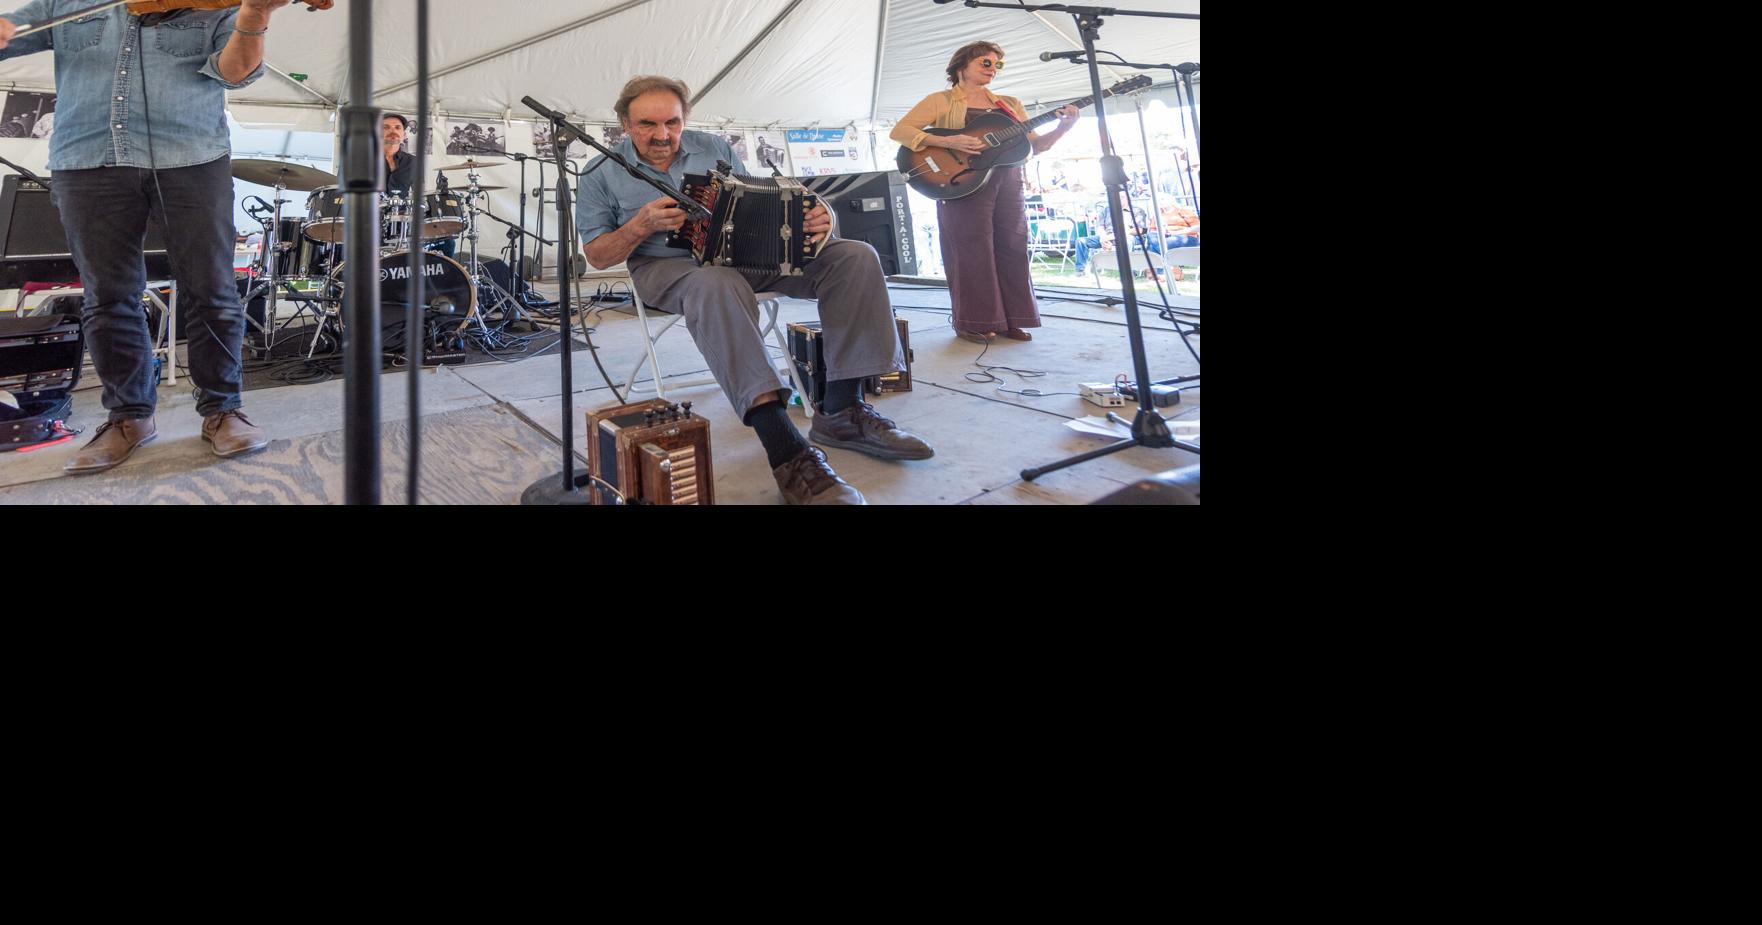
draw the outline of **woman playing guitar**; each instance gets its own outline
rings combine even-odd
[[[1020,166],[998,168],[977,192],[937,201],[941,250],[950,286],[955,330],[961,338],[980,343],[994,340],[997,333],[1016,340],[1031,340],[1025,328],[1041,326],[1029,270],[1028,237]],[[988,87],[1003,66],[1003,50],[993,42],[971,42],[954,53],[945,72],[953,89],[929,94],[897,124],[890,137],[915,152],[934,146],[967,155],[983,152],[986,142],[963,134],[937,135],[925,132],[924,128],[960,129],[979,114],[1000,111],[1018,123],[1026,120],[1026,112],[1017,98],[993,94]],[[1069,130],[1080,114],[1076,106],[1064,106],[1058,113],[1058,126],[1043,135],[1030,135],[1034,154],[1048,150]]]

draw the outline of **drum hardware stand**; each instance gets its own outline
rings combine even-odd
[[[488,192],[478,188],[479,175],[473,171],[468,173],[467,202],[467,224],[465,236],[470,246],[470,264],[467,275],[478,285],[480,295],[486,288],[494,293],[496,297],[493,303],[486,305],[483,297],[478,299],[479,322],[483,322],[481,316],[495,310],[503,310],[503,327],[519,321],[536,330],[531,318],[512,295],[495,283],[484,270],[479,259],[478,235],[476,217],[481,210],[477,207],[479,197],[487,198]],[[513,314],[508,314],[504,306],[511,307]]]
[[[1153,381],[1149,373],[1127,243],[1130,239],[1121,205],[1122,198],[1129,202],[1123,161],[1115,152],[1107,129],[1105,105],[1097,105],[1095,112],[1103,155],[1101,162],[1116,246],[1115,259],[1122,278],[1122,288],[1139,405],[1139,411],[1131,426],[1132,438],[1045,466],[1022,470],[1021,475],[1026,482],[1051,472],[1137,446],[1156,448],[1178,447],[1198,455],[1200,446],[1176,439],[1165,421],[1155,410],[1149,385]],[[964,5],[972,8],[989,7],[1034,13],[1040,11],[1070,13],[1080,34],[1094,98],[1104,101],[1096,53],[1103,17],[1130,16],[1199,20],[1199,14],[1135,11],[1099,7],[998,3],[964,0]],[[1109,412],[1109,418],[1121,423],[1125,421]]]
[[[495,304],[500,305],[504,300],[513,305],[517,314],[528,320],[530,317],[523,310],[521,294],[523,287],[523,281],[519,275],[515,273],[513,293],[502,290],[497,283],[479,268],[477,275],[481,286],[487,286],[507,297]],[[533,234],[514,224],[493,214],[488,208],[479,209],[472,205],[471,210],[473,220],[479,214],[505,226],[509,229],[507,236],[522,243],[525,237],[531,237],[542,245],[551,245],[555,243]],[[518,266],[518,256],[515,260],[510,262],[510,266]],[[516,249],[518,245],[510,243],[510,250]],[[474,239],[474,257],[476,252]],[[540,306],[532,305],[535,309]]]
[[[519,193],[520,217],[517,227],[491,214],[489,216],[540,242],[536,262],[541,274],[543,247],[554,243],[543,238],[544,172],[546,165],[544,159],[521,153],[516,153],[484,146],[471,146],[466,152],[473,154],[489,154],[518,161],[521,169],[520,189]],[[514,298],[530,308],[548,308],[556,304],[532,292],[525,270],[525,240],[523,236],[517,241],[510,263],[514,280]],[[526,163],[529,159],[538,163],[539,187],[532,192],[539,198],[538,208],[539,232],[535,235],[525,230],[527,196],[526,177]]]
[[[269,358],[275,341],[280,289],[285,281],[279,274],[274,256],[283,243],[279,239],[283,205],[289,203],[281,197],[286,188],[282,179],[278,179],[274,187],[273,213],[265,227],[262,245],[254,266],[258,271],[257,280],[242,300],[247,308],[246,319],[248,325],[255,325],[263,336],[262,358]],[[259,323],[251,318],[248,309],[250,301],[262,294],[266,299],[264,323]],[[299,245],[297,241],[287,242],[290,254],[296,252]]]

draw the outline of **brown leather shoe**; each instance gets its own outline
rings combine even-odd
[[[821,413],[814,416],[808,439],[813,443],[861,452],[881,459],[906,460],[928,459],[934,455],[934,450],[923,440],[898,428],[895,422],[877,413],[870,404],[859,402],[850,408],[834,414]]]
[[[830,466],[823,451],[815,447],[809,447],[790,460],[772,471],[786,503],[790,505],[866,505],[866,501],[859,491],[840,478]]]
[[[205,417],[202,428],[202,439],[211,443],[215,454],[223,458],[229,458],[260,449],[268,445],[270,440],[265,431],[251,423],[240,410],[235,410]]]
[[[92,440],[64,465],[64,471],[74,475],[105,471],[125,462],[136,448],[153,440],[157,436],[155,416],[145,418],[106,422],[99,429]]]
[[[1032,341],[1032,335],[1024,330],[1011,328],[1003,332],[1003,336],[1010,339],[1021,341]]]

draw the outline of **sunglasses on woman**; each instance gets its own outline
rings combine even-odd
[[[977,59],[981,65],[988,68],[992,68],[996,70],[1001,70],[1004,66],[1004,61],[1000,58],[994,60],[990,58]]]

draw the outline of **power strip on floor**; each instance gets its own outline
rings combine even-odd
[[[1084,400],[1104,408],[1118,408],[1125,407],[1126,400],[1113,383],[1079,383],[1079,392]]]

